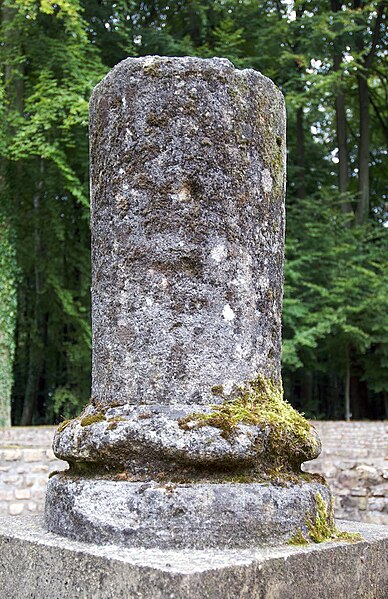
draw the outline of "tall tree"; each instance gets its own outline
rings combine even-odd
[[[15,333],[16,317],[16,279],[17,271],[14,245],[10,229],[5,218],[0,213],[0,427],[11,426],[11,393],[13,381],[13,360],[15,345],[14,337]]]
[[[81,406],[89,396],[90,366],[89,281],[89,247],[87,181],[87,101],[93,86],[105,72],[95,47],[89,41],[79,5],[73,0],[65,0],[54,5],[43,2],[39,5],[15,1],[8,1],[9,13],[1,31],[4,42],[1,49],[6,67],[4,75],[6,112],[5,142],[1,158],[6,162],[5,183],[8,191],[1,199],[15,234],[16,256],[21,275],[18,287],[18,321],[14,372],[15,376],[13,413],[15,421],[25,425],[52,417],[62,409],[59,399],[64,389],[73,395]],[[18,102],[6,91],[11,69],[15,80],[19,65],[23,65],[22,86],[18,86]]]
[[[356,21],[361,30],[356,33],[356,46],[359,64],[357,75],[359,106],[359,142],[358,157],[359,179],[359,198],[356,211],[356,222],[359,224],[366,221],[370,207],[370,187],[369,174],[370,152],[370,117],[369,113],[370,107],[370,97],[368,79],[370,75],[373,61],[380,44],[385,23],[388,3],[384,0],[373,6],[361,0],[354,0],[354,8],[357,12]],[[370,11],[374,20],[370,23]]]
[[[333,21],[333,25],[337,31],[333,43],[333,70],[338,75],[335,96],[336,134],[338,149],[338,186],[341,197],[341,206],[343,211],[351,214],[353,209],[350,201],[347,195],[349,184],[349,167],[348,148],[346,107],[343,70],[343,63],[344,53],[346,45],[345,41],[346,35],[344,31],[344,24],[342,19],[337,17],[341,15],[343,4],[340,0],[331,0],[331,9],[335,14]]]

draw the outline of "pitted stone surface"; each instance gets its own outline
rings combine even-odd
[[[279,486],[255,483],[199,484],[162,484],[154,482],[138,483],[100,479],[84,479],[67,475],[55,475],[49,480],[46,507],[46,522],[49,530],[78,540],[129,547],[188,548],[243,548],[261,545],[278,545],[286,542],[299,531],[307,534],[306,518],[315,518],[317,493],[321,494],[329,512],[331,495],[326,486],[316,482]]]
[[[271,447],[268,439],[269,433],[266,429],[251,425],[238,424],[233,435],[225,437],[221,429],[213,426],[203,426],[189,430],[181,428],[179,424],[181,419],[193,413],[211,413],[211,407],[199,405],[195,406],[182,405],[168,406],[135,406],[128,404],[104,410],[104,419],[87,426],[82,425],[82,419],[73,419],[60,434],[55,436],[53,448],[56,454],[65,460],[93,463],[101,463],[112,466],[125,466],[130,471],[137,471],[140,464],[143,472],[148,470],[152,473],[157,460],[174,463],[176,468],[180,465],[231,467],[253,467],[259,462],[271,465]],[[311,434],[316,444],[306,446],[299,456],[299,463],[313,459],[318,456],[321,450],[321,444],[315,428],[311,426]],[[84,412],[84,417],[94,412],[90,405]]]
[[[96,88],[92,96],[90,117],[91,155],[91,212],[93,278],[92,289],[93,319],[93,394],[101,403],[166,404],[206,404],[220,402],[210,391],[213,385],[223,385],[226,392],[261,373],[278,381],[280,373],[281,317],[283,266],[285,159],[285,113],[283,96],[271,81],[254,70],[237,70],[226,59],[164,58],[158,56],[125,60],[115,67]]]
[[[164,58],[156,56],[125,60],[115,67],[94,90],[90,106],[93,347],[92,402],[80,418],[90,415],[101,419],[84,428],[78,419],[57,434],[53,445],[57,457],[75,462],[127,463],[140,454],[152,461],[157,453],[161,459],[193,464],[241,465],[258,459],[271,468],[267,426],[238,425],[232,439],[223,438],[222,430],[209,426],[182,431],[177,420],[194,413],[208,413],[212,406],[236,396],[237,391],[260,375],[276,383],[280,381],[281,315],[283,276],[285,166],[285,112],[283,95],[270,80],[253,70],[238,70],[226,59]],[[320,445],[313,430],[310,439],[289,461],[296,465],[319,455]],[[116,426],[106,418],[106,411],[118,409]],[[137,415],[147,405],[152,415],[140,422]]]

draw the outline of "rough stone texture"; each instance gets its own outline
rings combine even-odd
[[[388,437],[388,422],[327,422],[319,421],[314,423],[322,440],[322,454],[312,463],[303,464],[303,469],[312,472],[317,472],[325,477],[334,495],[336,516],[343,519],[388,525]],[[48,473],[66,468],[67,464],[55,458],[50,447],[55,429],[54,427],[14,427],[10,429],[0,429],[0,514],[5,515],[14,509],[10,506],[16,504],[21,512],[43,512]],[[31,500],[16,499],[17,490],[26,490],[31,492]],[[38,461],[32,462],[26,460],[31,458],[31,450],[39,449]]]
[[[90,105],[93,360],[91,401],[79,418],[62,423],[54,439],[54,454],[70,463],[70,474],[53,476],[47,488],[46,524],[49,530],[77,538],[136,546],[199,547],[201,527],[206,526],[208,547],[227,546],[232,536],[240,548],[257,542],[278,544],[297,532],[318,510],[317,492],[322,493],[329,512],[330,490],[322,485],[293,484],[285,490],[270,484],[266,487],[256,482],[300,475],[299,464],[320,454],[320,442],[316,431],[283,400],[280,377],[281,317],[283,282],[285,166],[285,109],[283,96],[272,82],[254,70],[239,71],[225,59],[143,57],[120,62],[94,90]],[[230,474],[250,476],[255,482],[237,485],[230,482]],[[214,412],[214,404],[223,404],[223,421],[203,417]],[[171,485],[176,476],[190,482]],[[106,478],[110,476],[125,475],[120,481]]]
[[[277,385],[280,381],[281,319],[283,275],[285,163],[285,112],[283,95],[270,80],[253,70],[236,70],[228,60],[218,59],[144,57],[120,62],[94,90],[90,106],[93,347],[92,400],[79,419],[64,424],[54,440],[54,453],[66,461],[125,467],[133,473],[187,467],[254,468],[265,470],[276,467],[269,423],[236,426],[233,437],[226,438],[223,430],[213,426],[180,426],[180,419],[194,414],[211,412],[211,406],[235,398],[248,383],[259,375]],[[285,465],[292,467],[319,455],[320,443],[315,431],[302,431],[296,443],[278,434],[277,443]]]
[[[282,486],[253,483],[201,484],[139,483],[101,479],[76,478],[58,474],[49,479],[46,507],[46,524],[51,532],[57,532],[78,540],[131,547],[164,548],[243,548],[266,544],[274,545],[284,543],[300,531],[307,536],[306,513],[315,518],[317,493],[321,494],[329,512],[331,495],[327,486],[315,482]]]
[[[193,413],[193,406],[134,406],[126,405],[105,409],[103,419],[88,426],[83,425],[83,419],[75,419],[55,437],[53,446],[55,454],[65,460],[73,460],[112,466],[124,466],[129,471],[135,474],[147,472],[151,474],[168,469],[176,471],[188,466],[227,468],[254,468],[260,460],[266,465],[271,462],[271,447],[269,441],[270,429],[265,429],[254,425],[238,424],[232,436],[226,438],[222,429],[212,426],[193,427],[190,431],[180,426],[180,420]],[[300,456],[292,455],[301,463],[306,459],[312,459],[319,455],[321,447],[318,435],[312,426],[307,444],[300,447]],[[81,417],[85,418],[96,411],[92,406],[88,406]],[[211,406],[201,406],[201,413],[211,413]]]
[[[388,586],[388,529],[382,526],[348,523],[339,524],[341,528],[361,533],[366,540],[355,544],[341,543],[326,543],[304,547],[292,547],[215,550],[186,550],[127,549],[109,546],[104,547],[68,540],[46,532],[37,516],[22,518],[0,518],[0,586],[3,595],[9,599],[33,598],[38,599],[92,599],[212,599],[216,597],[223,599],[339,599],[385,599]]]
[[[117,65],[94,90],[90,111],[92,256],[93,272],[93,395],[102,403],[178,405],[216,403],[210,388],[221,384],[227,390],[255,377],[258,372],[279,380],[280,368],[283,261],[285,162],[285,108],[282,94],[271,81],[254,70],[237,70],[226,59],[172,58],[150,57],[126,60]]]

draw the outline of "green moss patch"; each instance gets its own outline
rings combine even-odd
[[[58,426],[58,432],[60,433],[73,421],[70,419],[69,419],[62,421]]]
[[[308,535],[306,536],[299,530],[288,540],[288,545],[305,545],[311,543],[318,543],[338,541],[345,541],[353,543],[363,540],[363,537],[357,533],[342,532],[335,526],[334,513],[334,503],[332,498],[329,509],[321,494],[317,493],[315,497],[316,506],[315,517],[309,516],[306,520]]]
[[[309,541],[308,541],[300,530],[299,530],[289,539],[288,544],[291,545],[305,545],[309,543]]]
[[[222,396],[225,402],[220,405],[213,405],[210,413],[195,413],[179,420],[179,426],[185,430],[207,426],[212,426],[220,429],[222,437],[232,440],[238,424],[254,425],[259,427],[265,432],[268,451],[274,458],[274,462],[280,465],[285,461],[299,463],[314,456],[317,446],[317,442],[306,419],[291,406],[283,397],[282,385],[260,375],[257,378],[238,388],[236,392],[229,398],[224,398],[222,387],[218,386],[212,387],[212,394]]]
[[[335,525],[334,514],[334,503],[332,498],[330,505],[330,508],[328,509],[325,501],[320,493],[317,493],[315,498],[316,504],[316,513],[315,518],[308,517],[306,523],[310,540],[315,543],[320,543],[330,541],[343,541],[356,542],[364,539],[362,537],[359,533],[349,533],[340,531]]]
[[[326,503],[320,493],[317,493],[315,500],[316,500],[316,513],[314,518],[308,516],[306,523],[308,530],[310,540],[316,543],[320,543],[330,539],[335,536],[336,530],[334,522],[334,511],[332,503],[328,511]]]
[[[101,413],[96,413],[98,414],[89,415],[82,418],[80,423],[82,427],[87,426],[88,426],[98,422],[104,421],[106,420],[105,415]]]

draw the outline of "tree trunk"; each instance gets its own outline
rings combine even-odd
[[[369,167],[370,153],[369,118],[369,107],[370,103],[368,83],[368,78],[378,42],[381,36],[381,27],[387,2],[383,1],[377,6],[377,16],[372,31],[372,41],[369,53],[365,47],[365,39],[364,32],[361,31],[356,34],[356,45],[357,49],[364,57],[363,63],[359,69],[357,75],[359,106],[359,149],[358,153],[359,179],[359,197],[356,210],[356,224],[362,224],[368,218],[370,207]],[[362,0],[354,0],[354,9],[360,11],[364,8],[365,4]],[[360,17],[358,21],[360,25],[364,24]]]
[[[1,24],[2,50],[4,81],[4,96],[5,134],[12,134],[7,119],[9,112],[17,110],[22,115],[24,100],[23,64],[17,59],[20,54],[20,33],[14,22],[17,11],[3,2],[1,6],[0,20]],[[14,299],[10,296],[0,298],[3,304],[0,310],[5,316],[5,322],[1,323],[5,330],[0,330],[0,426],[11,426],[11,399],[13,379],[15,318],[13,314],[17,311]],[[15,205],[11,190],[9,170],[9,163],[3,155],[0,160],[0,197],[1,201],[0,220],[0,227],[3,227],[3,240],[7,243],[12,243],[9,233],[12,229],[12,220],[7,217],[15,212]],[[7,268],[1,273],[8,283],[12,281],[16,297],[16,281],[10,264],[11,271]],[[0,251],[5,252],[6,248],[0,246]]]
[[[352,415],[350,411],[350,356],[349,347],[346,343],[345,350],[345,366],[346,370],[345,375],[345,420],[350,421]]]
[[[335,98],[336,130],[338,153],[338,186],[341,195],[344,194],[341,200],[341,208],[344,213],[353,213],[352,205],[346,195],[348,191],[349,175],[347,140],[346,111],[345,96],[342,80],[338,83]],[[335,72],[339,71],[341,66],[343,51],[343,42],[341,37],[337,36],[334,42],[333,68]],[[332,0],[331,7],[333,12],[339,12],[342,8],[342,3],[337,0]]]
[[[352,405],[352,417],[354,420],[358,420],[366,418],[375,418],[376,416],[373,411],[368,394],[368,387],[366,381],[360,379],[360,377],[353,375],[350,381],[350,389]],[[358,372],[359,369],[356,364],[355,370]]]
[[[1,368],[0,377],[0,427],[7,427],[11,426],[11,397],[9,379],[9,374],[12,370],[12,365],[9,363],[12,362],[12,357],[8,349],[8,344],[6,344],[2,333],[0,330],[0,370]]]
[[[347,140],[346,123],[345,100],[345,96],[343,90],[339,89],[336,96],[336,125],[338,149],[338,154],[339,162],[338,166],[339,190],[341,194],[346,194],[348,190],[348,163]],[[349,201],[343,201],[341,205],[344,212],[348,213],[352,211],[352,207]]]
[[[313,402],[313,375],[311,371],[307,370],[303,370],[301,378],[301,389],[300,387],[301,395],[301,405],[303,411],[307,410],[315,414],[317,413],[317,402]]]
[[[34,239],[34,281],[35,285],[34,294],[34,312],[29,341],[29,349],[28,372],[21,419],[19,424],[23,426],[32,424],[35,407],[37,403],[39,384],[43,370],[44,364],[44,343],[46,335],[46,317],[44,313],[42,305],[43,283],[43,277],[40,264],[42,251],[41,243],[40,222],[40,209],[41,193],[43,185],[43,160],[40,158],[40,171],[41,179],[38,183],[33,199]]]
[[[370,200],[369,181],[369,147],[370,143],[369,138],[369,92],[367,78],[367,73],[362,73],[357,76],[358,82],[359,112],[359,148],[358,157],[359,179],[359,197],[356,212],[356,220],[357,224],[362,224],[368,218]]]
[[[298,106],[296,114],[296,161],[297,171],[296,182],[297,188],[296,190],[298,199],[304,199],[306,196],[306,185],[305,176],[306,172],[305,151],[305,139],[303,106]],[[295,64],[298,74],[298,84],[297,89],[298,93],[303,93],[304,89],[302,77],[303,68],[296,59]],[[303,2],[296,7],[296,20],[300,21],[303,15],[305,8]],[[300,33],[300,29],[293,49],[297,54],[300,43],[299,37]]]
[[[34,412],[37,401],[40,381],[43,369],[44,362],[43,351],[44,349],[39,338],[39,333],[37,330],[30,339],[28,375],[25,392],[22,415],[20,422],[20,426],[28,426],[32,424]]]

